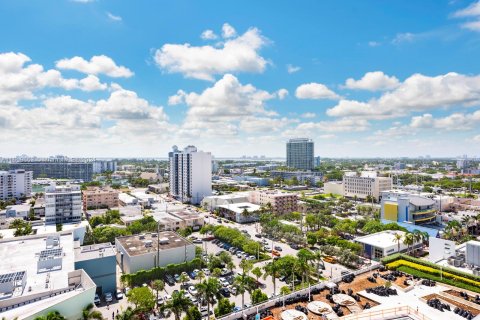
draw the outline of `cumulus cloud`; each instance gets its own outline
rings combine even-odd
[[[169,97],[168,100],[168,105],[177,105],[183,103],[186,95],[186,92],[182,90],[178,90],[176,94]]]
[[[470,130],[476,128],[480,125],[480,111],[476,111],[470,114],[458,113],[454,113],[445,117],[434,118],[432,114],[427,113],[420,116],[411,117],[410,127],[414,128],[427,129],[431,129],[431,128],[444,130],[449,131],[459,131]]]
[[[118,66],[110,57],[103,55],[94,56],[88,61],[81,57],[77,56],[69,59],[65,58],[60,60],[56,62],[56,66],[58,69],[69,70],[73,70],[81,72],[87,74],[91,74],[95,75],[102,74],[112,77],[118,78],[119,77],[123,77],[127,78],[133,76],[133,72],[127,68],[123,66]]]
[[[315,118],[316,116],[316,114],[311,112],[306,112],[308,113],[304,113],[300,116],[303,118]]]
[[[385,74],[381,71],[376,71],[372,72],[367,72],[360,80],[356,80],[352,78],[346,79],[345,87],[349,89],[353,89],[373,91],[387,90],[395,88],[399,85],[399,80],[393,76],[389,76]]]
[[[341,98],[337,94],[329,89],[325,85],[318,83],[313,83],[303,84],[297,87],[295,95],[299,99],[330,99],[335,100]]]
[[[368,130],[371,127],[368,121],[363,119],[347,118],[343,118],[333,121],[306,122],[298,124],[295,128],[285,131],[284,136],[290,137],[297,136],[308,136],[312,134],[312,132],[325,132],[329,133],[342,132],[359,132]]]
[[[70,90],[78,89],[84,91],[105,90],[108,85],[100,83],[97,77],[93,76],[82,79],[65,79],[59,71],[54,69],[46,70],[40,64],[27,64],[32,61],[29,57],[22,53],[16,53],[11,52],[0,54],[0,102],[10,104],[16,104],[19,100],[34,99],[36,91],[49,87],[55,87]]]
[[[225,38],[231,38],[235,36],[236,36],[236,31],[230,24],[226,23],[224,23],[222,27],[222,37]]]
[[[290,64],[287,64],[287,72],[290,74],[295,73],[301,70],[301,67],[297,66],[294,66]]]
[[[289,93],[287,89],[282,88],[277,91],[277,95],[280,100],[282,100],[286,98],[286,97]]]
[[[267,44],[267,40],[262,36],[259,30],[255,28],[251,28],[242,35],[237,37],[230,38],[220,45],[220,47],[208,46],[193,46],[187,43],[183,44],[165,44],[155,52],[154,60],[159,67],[169,73],[182,73],[185,77],[204,80],[213,81],[215,75],[233,72],[246,72],[261,73],[266,69],[267,61],[259,55],[259,50]]]
[[[201,33],[201,38],[205,40],[213,40],[218,38],[218,37],[212,30],[208,29]]]
[[[420,74],[415,74],[409,77],[394,90],[385,93],[380,97],[367,102],[363,102],[352,100],[340,100],[336,106],[327,110],[327,114],[331,116],[343,117],[345,116],[378,119],[392,118],[404,116],[414,111],[420,112],[438,108],[446,108],[454,106],[472,106],[480,104],[480,76],[468,76],[455,73],[446,73],[448,74],[431,77]]]

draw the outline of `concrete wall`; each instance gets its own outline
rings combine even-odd
[[[429,237],[429,261],[435,263],[441,260],[446,259],[452,256],[455,256],[455,250],[456,246],[454,241],[447,240],[434,237]]]
[[[75,261],[75,269],[83,269],[90,277],[97,286],[97,293],[102,294],[108,292],[115,293],[117,287],[116,280],[116,256],[108,256],[95,259],[80,261]]]

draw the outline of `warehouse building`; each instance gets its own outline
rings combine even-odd
[[[129,236],[119,237],[115,239],[115,243],[117,254],[117,262],[124,273],[134,273],[140,270],[148,270],[158,266],[165,266],[169,264],[177,264],[193,260],[195,257],[195,246],[184,238],[180,236],[176,233],[171,231],[165,231],[158,233],[152,233]]]

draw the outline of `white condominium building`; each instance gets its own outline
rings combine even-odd
[[[32,171],[26,171],[22,169],[18,169],[16,170],[4,171],[0,171],[0,200],[7,200],[15,198],[30,197],[32,190],[32,183],[33,175]]]
[[[294,139],[291,139],[287,142],[286,147],[286,163],[287,167],[303,170],[310,170],[314,169],[314,143],[311,139],[305,138],[298,138]]]
[[[173,146],[173,151],[169,153],[169,179],[170,195],[184,202],[189,202],[193,204],[199,204],[203,198],[212,194],[212,156],[210,152],[197,151],[197,148],[193,146],[187,146],[183,151],[179,151],[177,146]]]
[[[45,224],[59,224],[77,222],[81,221],[82,199],[81,191],[79,185],[70,185],[70,184],[59,186],[54,185],[56,184],[52,184],[45,188]]]
[[[360,199],[365,199],[369,196],[371,196],[377,201],[379,200],[381,192],[392,189],[392,177],[380,177],[376,176],[376,173],[367,172],[362,172],[361,176],[355,175],[345,175],[343,178],[343,195],[346,197],[352,198],[356,197]]]

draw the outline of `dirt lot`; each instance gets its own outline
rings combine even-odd
[[[464,304],[460,303],[448,298],[441,296],[437,294],[431,294],[423,297],[424,299],[429,300],[433,298],[437,298],[452,305],[469,311],[475,316],[477,316],[479,313],[480,315],[480,310],[478,309],[473,308]]]
[[[352,289],[354,294],[355,294],[368,288],[379,286],[384,284],[386,282],[382,279],[377,277],[377,283],[372,283],[366,279],[371,276],[374,272],[370,272],[356,277],[352,283],[343,283],[343,282],[339,284],[339,290],[347,292],[348,289]],[[313,301],[322,301],[328,303],[333,306],[334,305],[327,300],[326,295],[329,294],[329,290],[325,288],[325,290],[318,294],[313,295]],[[368,302],[372,307],[378,305],[378,303],[364,297],[360,297],[359,305],[363,310],[363,306]],[[283,310],[281,306],[276,308],[272,308],[271,310],[275,319],[281,319],[280,315]],[[286,310],[287,309],[294,309],[298,305],[306,307],[307,302],[300,302],[284,306]],[[321,317],[309,312],[308,319],[316,320],[320,320]],[[341,307],[345,315],[350,314],[350,311],[345,307]]]

